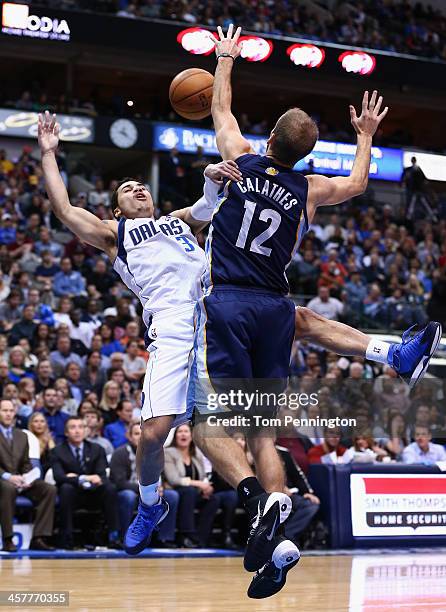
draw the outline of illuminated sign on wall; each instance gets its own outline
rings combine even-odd
[[[38,113],[34,112],[22,111],[6,109],[0,109],[0,136],[27,137],[37,137],[37,131]],[[88,117],[76,116],[70,116],[61,114],[57,116],[57,120],[61,127],[60,138],[63,141],[90,143],[94,141],[94,120]]]
[[[241,57],[252,62],[262,62],[267,60],[273,51],[273,43],[266,39],[256,36],[242,36],[239,40],[242,49],[241,52]]]
[[[416,157],[418,164],[428,180],[441,181],[446,181],[446,156],[427,153],[423,153],[415,151],[404,151],[403,162],[405,168],[411,166],[411,158]]]
[[[206,155],[219,156],[214,131],[192,127],[187,127],[165,123],[154,124],[153,143],[154,151],[167,151],[174,147],[183,153],[195,153],[198,146],[202,147]],[[309,170],[311,160],[313,164],[312,170],[316,173],[345,176],[350,174],[356,151],[356,145],[326,141],[318,141],[312,153],[296,164],[294,169],[300,171]],[[372,147],[372,156],[370,170],[370,177],[381,180],[399,181],[402,173],[402,151],[398,149],[379,147]],[[245,135],[256,153],[262,154],[266,152],[268,136],[259,136]]]
[[[302,160],[297,163],[294,169],[299,171],[303,171],[309,168],[310,161],[312,161],[312,172],[323,174],[330,175],[348,176],[352,169],[356,151],[356,145],[352,144],[319,140],[316,144],[312,152]],[[402,161],[402,151],[398,149],[372,146],[370,171],[369,172],[370,177],[381,180],[398,181],[400,180],[403,168]]]
[[[2,33],[9,35],[53,40],[66,41],[70,41],[70,29],[67,20],[35,15],[30,13],[30,7],[26,5],[5,2],[2,7]]]
[[[215,135],[214,131],[165,123],[159,123],[154,125],[153,140],[153,149],[156,151],[167,151],[174,147],[180,152],[185,153],[195,153],[198,146],[202,147],[205,154],[208,155],[219,156]],[[247,135],[245,135],[256,152],[261,154],[266,151],[266,145],[267,137]]]
[[[365,52],[355,51],[346,51],[339,56],[338,60],[341,64],[343,69],[347,72],[363,75],[370,75],[374,70],[376,65],[376,61],[375,57]]]
[[[287,52],[291,60],[295,65],[310,68],[319,68],[325,60],[325,53],[324,49],[312,44],[302,44],[298,43],[288,47]]]
[[[446,535],[446,475],[422,474],[350,474],[352,527],[353,536],[393,536],[400,535],[414,537],[430,535]]]

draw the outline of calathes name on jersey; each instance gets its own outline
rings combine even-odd
[[[128,234],[135,246],[148,239],[149,239],[162,232],[165,236],[177,236],[183,234],[184,232],[183,228],[179,219],[165,216],[165,218],[169,223],[159,223],[155,225],[154,221],[150,221],[142,224],[130,230]]]
[[[284,210],[289,210],[294,206],[299,205],[299,201],[288,191],[285,191],[285,188],[267,179],[263,180],[256,177],[254,178],[244,178],[241,182],[235,183],[241,192],[245,194],[248,192],[254,192],[264,196],[276,202],[283,207]]]

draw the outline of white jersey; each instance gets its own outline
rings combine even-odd
[[[149,327],[151,315],[195,303],[202,295],[200,279],[205,269],[205,254],[198,244],[188,225],[178,218],[170,216],[164,216],[157,220],[153,218],[121,219],[118,226],[118,254],[113,265],[114,270],[119,274],[123,281],[139,298],[143,307],[143,321]]]

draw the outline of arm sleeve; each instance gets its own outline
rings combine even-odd
[[[218,193],[222,185],[217,183],[206,177],[203,192],[203,196],[191,207],[190,212],[192,216],[195,220],[205,222],[210,221],[218,200]]]

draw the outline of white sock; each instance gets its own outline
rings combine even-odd
[[[387,359],[390,346],[390,344],[386,342],[380,341],[375,339],[371,339],[368,345],[366,352],[366,358],[369,360],[384,364],[388,363]]]
[[[158,488],[159,484],[159,479],[155,483],[148,485],[141,485],[139,482],[139,490],[141,499],[144,504],[150,506],[156,504],[159,500]]]

